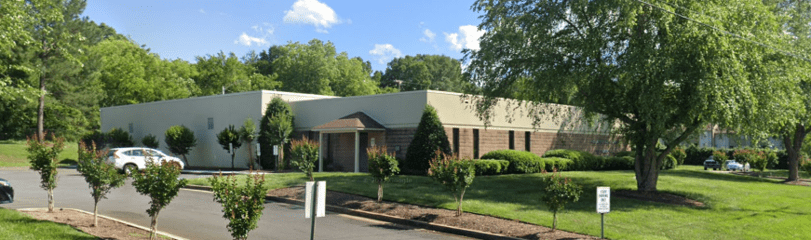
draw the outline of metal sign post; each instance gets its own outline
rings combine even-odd
[[[597,212],[601,214],[601,238],[605,238],[604,235],[604,217],[605,213],[610,213],[610,187],[597,187],[597,207],[596,205]]]
[[[315,224],[315,217],[324,217],[325,215],[326,181],[320,181],[318,182],[307,182],[305,190],[306,193],[305,198],[305,218],[311,218],[311,230],[310,239],[313,240],[314,238]]]

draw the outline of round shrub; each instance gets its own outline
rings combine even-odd
[[[635,161],[634,157],[628,156],[614,156],[616,157],[611,157],[605,158],[604,166],[603,169],[606,170],[633,170],[634,168]]]
[[[545,168],[545,162],[538,156],[530,152],[513,150],[506,149],[504,150],[498,150],[487,153],[482,156],[481,159],[493,159],[510,161],[509,162],[507,173],[537,173],[542,172]]]
[[[569,159],[556,157],[544,157],[546,158],[541,158],[545,163],[545,167],[546,171],[551,172],[557,169],[558,171],[567,170],[569,166],[573,163],[573,161]]]
[[[675,169],[678,164],[676,158],[671,155],[667,155],[663,160],[663,161],[660,167],[661,170],[674,169]]]
[[[600,170],[602,167],[602,162],[600,158],[590,153],[582,151],[565,149],[556,149],[554,150],[550,150],[545,153],[542,157],[557,157],[569,159],[573,161],[573,164],[569,168],[569,170],[581,171],[594,170]]]
[[[505,173],[509,165],[509,161],[503,160],[499,160],[481,159],[479,160],[475,160],[474,163],[476,171],[476,175],[496,175]]]

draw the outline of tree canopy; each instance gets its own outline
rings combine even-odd
[[[400,58],[394,58],[387,66],[385,73],[380,81],[381,87],[386,87],[399,88],[403,91],[424,90],[436,90],[456,92],[463,92],[467,83],[463,82],[462,75],[461,64],[458,60],[442,55],[425,55],[419,54],[415,56],[407,56]],[[402,81],[400,84],[396,80]]]
[[[465,59],[471,61],[466,73],[474,85],[482,87],[474,92],[486,96],[476,101],[479,116],[486,120],[490,110],[501,97],[514,97],[525,101],[524,105],[534,109],[529,116],[541,121],[556,108],[548,102],[567,102],[583,109],[588,117],[601,116],[610,122],[618,121],[619,131],[631,144],[636,153],[635,168],[638,191],[656,191],[660,165],[672,149],[697,130],[712,122],[731,128],[740,127],[747,117],[757,113],[758,96],[752,86],[762,84],[763,79],[754,77],[753,68],[772,50],[755,43],[749,38],[764,42],[779,42],[778,25],[768,7],[760,1],[751,0],[721,1],[658,1],[652,4],[629,0],[589,1],[518,1],[498,2],[479,0],[471,8],[482,13],[479,29],[487,31],[480,40],[480,50],[465,50]],[[663,139],[667,147],[664,151],[656,151],[656,143]]]

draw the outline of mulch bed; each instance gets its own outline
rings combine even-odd
[[[149,239],[149,232],[141,229],[137,228],[115,221],[99,217],[98,219],[99,227],[90,226],[93,224],[93,215],[69,209],[54,209],[54,213],[48,213],[46,209],[32,211],[20,211],[36,219],[68,224],[84,232],[102,239],[135,240],[140,240]]]
[[[455,217],[455,211],[390,202],[377,203],[376,199],[350,194],[332,191],[327,191],[326,204],[395,216],[403,218],[440,224],[481,231],[501,234],[507,236],[528,239],[597,239],[596,237],[559,230],[552,232],[550,228],[527,223],[516,220],[511,220],[465,212],[461,217]],[[304,187],[292,187],[269,191],[267,195],[297,200],[304,200]]]
[[[681,196],[676,195],[663,192],[643,192],[631,190],[617,190],[612,192],[612,195],[621,198],[632,199],[655,202],[668,204],[675,205],[679,205],[691,207],[703,207],[706,205],[704,203]]]

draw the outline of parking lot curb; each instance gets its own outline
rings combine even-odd
[[[114,221],[133,227],[150,232],[151,232],[151,229],[147,227],[141,226],[140,225],[125,221],[111,217],[99,214],[98,217],[103,218]],[[157,231],[157,234],[161,235],[177,240],[189,240],[175,235],[160,231]],[[93,213],[79,209],[71,208],[59,208],[65,210],[72,210],[80,212],[86,214],[93,215]],[[21,209],[17,209],[17,211],[34,211],[48,209],[46,208],[25,208]]]
[[[353,209],[328,204],[325,206],[328,211],[367,218],[407,226],[425,229],[440,232],[481,239],[496,240],[520,240],[520,238],[511,237],[504,235],[463,228],[409,219],[361,210]],[[303,201],[271,196],[266,195],[265,199],[271,201],[284,203],[294,205],[304,205]],[[195,185],[187,185],[185,188],[198,190],[211,191],[211,187]]]

